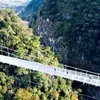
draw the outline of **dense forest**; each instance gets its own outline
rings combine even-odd
[[[15,55],[19,58],[38,62],[44,64],[63,68],[63,65],[59,63],[61,63],[84,69],[89,70],[100,73],[100,16],[100,1],[98,0],[42,0],[31,0],[25,9],[19,16],[15,16],[14,12],[10,10],[0,10],[0,44],[12,49],[16,50]],[[79,82],[74,82],[58,77],[52,76],[35,71],[14,66],[6,64],[0,63],[0,100],[95,100],[89,97],[84,99],[79,93],[81,92],[87,95],[89,94],[95,97],[100,98],[100,88],[94,87],[85,84],[81,91],[77,86],[83,86]],[[29,28],[23,24],[23,21],[19,17],[25,20],[29,21]],[[9,52],[13,53],[12,51]]]
[[[99,43],[100,19],[100,11],[99,13],[100,5],[100,1],[96,0],[97,1],[89,0],[82,1],[76,0],[70,0],[72,1],[66,0],[61,1],[59,0],[45,0],[44,2],[39,9],[35,25],[36,27],[36,31],[38,35],[42,33],[42,32],[45,33],[41,35],[45,36],[43,35],[46,33],[47,33],[48,39],[51,38],[55,39],[55,48],[59,49],[60,47],[65,48],[65,53],[64,55],[62,51],[57,51],[61,53],[58,53],[59,56],[60,54],[59,58],[62,62],[67,64],[72,65],[83,68],[88,69],[90,69],[94,71],[98,71],[99,73],[99,62],[100,64],[99,57]],[[50,33],[48,33],[48,30],[51,30],[50,29],[48,25],[46,26],[48,27],[42,27],[46,25],[46,21],[50,21],[47,23],[51,24],[52,22],[52,25],[51,25],[54,31]],[[38,29],[41,24],[40,30],[38,32]],[[62,38],[61,41],[57,42],[60,38]],[[51,33],[52,37],[48,37]],[[58,44],[62,41],[64,42],[60,43],[63,45]],[[49,29],[47,30],[44,28],[49,28]],[[39,24],[38,21],[41,21]],[[33,15],[32,11],[31,14],[32,15]],[[66,57],[64,56],[66,53]],[[27,10],[29,8],[28,6]],[[30,20],[33,21],[33,19]],[[44,38],[46,38],[45,37],[41,37]],[[31,0],[33,1],[35,0]],[[32,6],[32,3],[31,4]],[[44,25],[41,25],[42,24]],[[44,30],[46,31],[43,31]]]
[[[76,67],[88,70],[92,70],[91,71],[100,73],[100,1],[98,0],[43,0],[45,1],[41,4],[39,9],[35,21],[33,17],[30,22],[31,25],[30,26],[34,29],[35,35],[40,36],[41,43],[45,45],[46,46],[50,46],[52,51],[54,51],[56,55],[61,63],[70,65]],[[94,89],[93,87],[89,86],[88,86],[93,95],[95,95],[99,98],[100,98],[99,94],[98,96],[100,89],[99,88]],[[34,15],[33,11],[32,13],[31,11],[31,15]],[[88,100],[93,100],[90,98],[88,98]],[[86,88],[85,93],[88,91]],[[33,1],[35,0],[31,0]]]
[[[63,38],[60,40],[64,42],[62,44],[65,49],[66,58],[63,54],[60,56],[65,59],[61,59],[63,63],[69,64],[70,65],[75,66],[86,69],[91,69],[89,70],[100,72],[99,68],[100,62],[100,54],[99,56],[100,49],[99,51],[100,45],[99,46],[100,38],[99,37],[100,33],[100,1],[98,0],[76,0],[62,0],[64,1],[56,0],[46,0],[42,6],[39,12],[39,17],[41,17],[46,20],[48,19],[54,24],[52,24],[54,31],[52,34],[54,39],[57,38]],[[56,40],[55,39],[55,44],[57,49],[62,45]],[[64,49],[62,49],[60,53],[62,53],[63,50]],[[47,34],[49,34],[48,32]],[[39,27],[39,24],[38,25]]]
[[[66,80],[59,77],[53,77],[47,74],[45,74],[31,70],[5,64],[0,63],[0,100],[78,100],[78,94],[77,90],[73,90],[72,87],[72,83],[70,80]],[[10,10],[0,10],[0,44],[2,44],[8,47],[17,51],[16,53],[16,57],[18,57],[23,58],[28,60],[30,59],[34,61],[42,63],[42,64],[51,65],[58,67],[63,67],[58,61],[58,60],[54,53],[50,49],[50,47],[46,47],[40,44],[40,42],[39,37],[34,35],[32,29],[26,27],[22,24],[22,20],[17,16]],[[32,56],[32,58],[29,57]]]

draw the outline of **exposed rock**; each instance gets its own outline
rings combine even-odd
[[[49,18],[45,19],[39,16],[39,18],[38,16],[35,24],[35,35],[41,36],[40,37],[41,43],[45,45],[46,46],[50,46],[52,51],[54,51],[55,52],[58,57],[59,55],[59,60],[62,61],[64,60],[62,59],[67,59],[67,52],[68,54],[67,50],[67,46],[66,48],[65,44],[63,40],[65,38],[61,37],[55,37],[55,33],[54,24],[53,25],[52,20],[51,22]]]

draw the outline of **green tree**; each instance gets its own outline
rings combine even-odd
[[[71,95],[72,91],[71,86],[71,80],[70,82],[67,80],[57,77],[51,77],[50,75],[31,70],[18,67],[12,66],[5,64],[1,64],[0,67],[2,72],[0,72],[0,93],[3,94],[4,98],[5,99],[9,98],[9,100],[14,100],[12,99],[19,100],[42,100],[40,99],[47,100],[54,99],[59,100],[59,98],[63,98],[65,97],[69,99],[70,100],[72,100]],[[32,29],[27,28],[23,25],[21,24],[21,20],[19,17],[15,16],[13,12],[12,11],[8,11],[4,10],[2,11],[0,11],[0,20],[2,19],[4,22],[6,18],[7,19],[6,21],[7,27],[2,27],[4,28],[0,29],[0,43],[10,48],[15,50],[16,51],[10,50],[9,51],[10,53],[14,53],[15,55],[21,59],[24,59],[39,62],[43,64],[48,65],[59,67],[62,67],[59,63],[57,58],[54,53],[54,52],[51,51],[50,47],[46,47],[42,45],[41,44],[38,36],[36,36],[32,33]],[[7,51],[7,49],[4,50]]]
[[[28,90],[23,89],[19,88],[21,89],[18,89],[15,95],[14,100],[32,100],[32,94],[27,91]],[[34,100],[35,100],[35,99],[34,98]]]
[[[0,100],[4,100],[4,97],[1,93],[0,96]]]

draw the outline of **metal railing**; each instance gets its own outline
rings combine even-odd
[[[28,54],[24,54],[23,52],[23,55],[20,51],[20,53],[17,51],[9,48],[2,45],[0,45],[0,62],[5,63],[16,66],[20,66],[24,68],[28,68],[29,69],[38,71],[52,75],[57,76],[58,76],[72,80],[73,80],[89,84],[97,86],[100,86],[100,74],[98,73],[93,72],[77,68],[71,67],[73,66],[64,65],[66,68],[67,69],[55,67],[54,66],[44,65],[37,62],[32,61],[31,59],[31,57],[35,57],[31,55],[30,56],[29,55],[30,59],[26,60],[28,59],[24,59],[24,55],[25,56]],[[15,55],[19,53],[19,55],[22,54],[23,56],[20,56],[22,57]]]

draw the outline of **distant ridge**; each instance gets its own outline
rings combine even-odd
[[[17,6],[28,5],[26,4],[30,1],[28,0],[0,0],[0,7],[8,7]]]

